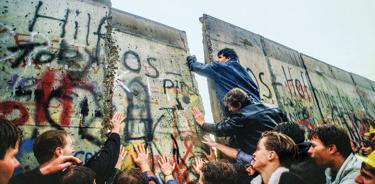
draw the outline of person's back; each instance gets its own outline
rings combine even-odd
[[[245,91],[251,98],[255,102],[260,101],[259,92],[258,88],[254,82],[253,82],[248,74],[244,68],[239,64],[237,60],[230,60],[222,64],[218,63],[212,64],[216,74],[215,83],[216,94],[218,95],[219,99],[223,99],[226,93],[232,89],[236,87],[241,89]]]
[[[260,103],[250,104],[242,108],[237,112],[230,115],[232,117],[240,117],[241,121],[234,123],[237,125],[244,126],[237,129],[237,131],[234,136],[231,137],[230,144],[235,147],[240,148],[246,153],[250,154],[254,152],[258,141],[261,136],[262,132],[273,130],[273,128],[279,124],[279,123],[287,121],[286,115],[278,108],[274,106],[266,104]]]
[[[234,88],[239,88],[245,91],[250,97],[252,101],[256,102],[260,101],[259,89],[257,85],[251,78],[246,69],[239,64],[238,56],[234,50],[229,48],[224,48],[217,53],[218,61],[213,63],[209,64],[198,63],[195,56],[187,56],[187,63],[190,69],[195,72],[199,74],[207,77],[215,81],[215,89],[217,96],[220,101],[221,105],[223,105],[223,98],[227,92]]]

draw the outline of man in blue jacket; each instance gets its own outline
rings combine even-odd
[[[254,102],[259,102],[260,98],[258,86],[256,84],[251,78],[245,69],[239,64],[239,60],[238,56],[234,50],[229,48],[224,48],[217,53],[218,61],[210,64],[204,64],[197,62],[196,56],[188,56],[186,59],[190,70],[209,78],[215,81],[215,87],[216,93],[219,99],[222,106],[224,106],[223,100],[226,93],[234,88],[239,88],[243,90],[248,94],[251,101]]]

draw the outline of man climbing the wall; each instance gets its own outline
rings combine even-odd
[[[209,78],[215,81],[215,88],[217,96],[219,99],[222,106],[224,107],[224,97],[227,92],[234,88],[239,88],[245,91],[249,95],[249,99],[253,102],[259,102],[260,98],[258,86],[256,84],[251,78],[244,68],[239,64],[239,57],[233,49],[228,48],[224,48],[217,53],[218,60],[210,64],[204,64],[197,62],[196,56],[188,56],[186,59],[190,70]]]

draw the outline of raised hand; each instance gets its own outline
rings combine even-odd
[[[217,143],[207,135],[206,135],[202,137],[204,138],[203,139],[202,142],[207,145],[211,147],[216,147],[218,143]]]
[[[164,176],[168,176],[173,174],[172,173],[175,167],[175,163],[173,163],[173,161],[169,159],[165,156],[160,156],[158,160],[159,165],[162,172]]]
[[[74,165],[80,165],[83,163],[77,158],[72,156],[68,156],[60,155],[58,158],[48,162],[39,168],[41,173],[44,175],[52,174],[57,172]]]
[[[205,120],[204,119],[204,114],[196,107],[195,106],[192,110],[193,116],[197,124],[201,126],[203,125]]]
[[[143,144],[139,144],[135,146],[134,147],[135,152],[136,150],[137,156],[136,156],[133,154],[131,155],[132,159],[137,166],[143,171],[141,172],[150,171],[151,171],[149,156],[149,151],[145,149]]]
[[[193,158],[195,159],[195,163],[193,164],[193,168],[197,174],[201,174],[202,170],[201,172],[201,168],[202,168],[204,163],[205,163],[207,162],[202,159],[203,158],[198,157]]]
[[[120,150],[119,156],[116,164],[115,168],[120,169],[121,169],[121,167],[122,163],[128,152],[125,147],[121,145]]]
[[[213,149],[211,148],[210,147],[210,152],[209,153],[205,152],[204,153],[206,157],[209,161],[215,161],[216,160],[216,156]]]
[[[112,127],[111,132],[115,133],[119,133],[120,131],[120,126],[121,122],[125,119],[125,115],[124,114],[120,112],[116,112],[113,116],[111,120],[111,123]]]

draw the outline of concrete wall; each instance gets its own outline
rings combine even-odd
[[[25,135],[25,140],[21,147],[21,151],[18,156],[24,168],[36,166],[36,160],[32,153],[32,143],[36,135],[50,129],[64,129],[70,132],[75,139],[76,156],[84,160],[92,155],[103,141],[100,135],[105,112],[103,106],[105,87],[103,82],[107,60],[105,49],[106,22],[110,8],[106,5],[88,1],[56,1],[52,0],[34,1],[15,0],[13,1],[1,0],[0,29],[0,64],[1,68],[0,87],[0,108],[1,116],[6,118],[22,128]]]
[[[32,142],[38,134],[51,129],[65,129],[74,137],[75,155],[84,160],[90,158],[104,141],[107,122],[115,111],[124,112],[127,116],[121,134],[122,143],[130,148],[133,143],[147,143],[153,154],[155,167],[155,158],[161,154],[173,157],[178,166],[176,171],[179,180],[184,182],[194,179],[188,168],[193,155],[202,153],[198,139],[199,132],[193,121],[191,110],[193,106],[202,108],[196,82],[185,63],[185,58],[188,52],[185,32],[133,15],[111,9],[109,1],[73,0],[54,1],[50,0],[16,0],[12,1],[1,0],[0,13],[0,94],[0,118],[5,118],[24,129],[25,139],[18,156],[24,170],[36,166],[37,162],[32,153]],[[124,169],[132,166],[131,159],[124,161]]]
[[[113,10],[112,31],[113,44],[116,48],[115,53],[118,57],[115,64],[118,69],[115,76],[112,101],[116,110],[126,112],[127,116],[124,132],[123,143],[131,147],[131,143],[146,142],[153,152],[154,160],[161,155],[172,157],[177,164],[176,173],[180,182],[185,183],[194,178],[190,173],[189,168],[193,156],[198,153],[202,153],[198,136],[199,133],[191,113],[192,106],[202,108],[196,82],[188,68],[185,59],[188,52],[187,41],[185,32],[130,14],[117,10]],[[130,167],[132,163],[129,158],[122,166]],[[154,162],[157,174],[161,173],[155,161]]]
[[[362,134],[368,130],[370,124],[375,125],[374,114],[374,82],[357,75],[350,73],[320,61],[254,33],[207,15],[204,15],[201,19],[203,26],[203,31],[206,63],[209,63],[216,59],[216,53],[221,49],[227,47],[235,49],[239,56],[241,65],[245,67],[255,82],[257,82],[261,93],[261,97],[264,102],[276,104],[288,114],[289,119],[310,128],[326,123],[330,123],[342,127],[347,130],[353,140],[359,140]],[[212,109],[220,109],[215,92],[211,90]],[[215,121],[220,120],[222,115],[219,111],[213,111]],[[214,86],[212,80],[210,85]]]

